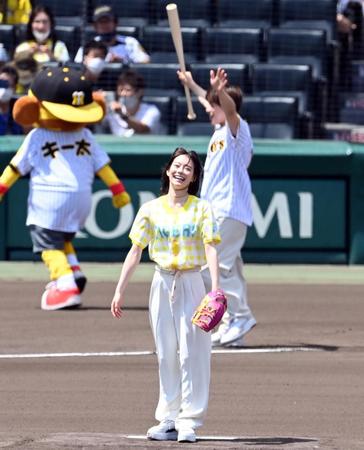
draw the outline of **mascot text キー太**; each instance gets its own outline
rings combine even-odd
[[[41,308],[47,310],[56,310],[81,304],[81,293],[85,287],[86,279],[80,268],[72,242],[76,233],[83,227],[91,207],[92,185],[95,173],[99,176],[112,192],[112,203],[118,209],[131,201],[123,185],[109,165],[110,161],[106,153],[96,142],[91,131],[84,126],[101,121],[105,112],[103,100],[92,93],[92,84],[86,80],[81,71],[63,66],[44,68],[35,78],[27,95],[18,99],[14,106],[13,115],[16,122],[26,127],[35,126],[25,138],[23,143],[0,177],[0,200],[19,177],[30,174],[27,221],[33,245],[33,251],[40,254],[50,273],[51,282],[47,285],[41,301]]]

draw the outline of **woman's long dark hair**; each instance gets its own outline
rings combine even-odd
[[[194,175],[193,180],[190,184],[188,188],[188,193],[192,195],[197,195],[199,191],[203,173],[203,168],[200,160],[196,152],[192,150],[190,152],[182,147],[178,147],[173,153],[165,166],[162,171],[160,193],[163,195],[167,194],[169,189],[169,179],[167,175],[167,172],[170,168],[175,158],[181,155],[187,155],[193,163],[194,169]]]
[[[49,17],[50,23],[50,34],[48,38],[52,40],[52,46],[54,47],[55,44],[57,39],[55,31],[55,21],[53,13],[50,8],[44,5],[39,4],[32,9],[27,26],[26,35],[26,39],[29,40],[35,40],[32,29],[32,24],[35,18],[39,13],[43,12]]]

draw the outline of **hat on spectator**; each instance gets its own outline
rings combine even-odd
[[[38,64],[33,57],[30,51],[23,51],[21,52],[17,52],[14,56],[14,60],[13,65],[17,71],[19,78],[19,84],[23,86],[28,87],[34,78],[39,68]]]
[[[116,19],[116,15],[110,5],[103,5],[101,6],[96,7],[93,13],[93,21],[95,22],[103,18],[108,18],[114,20]]]

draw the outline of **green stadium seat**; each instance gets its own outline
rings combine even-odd
[[[326,30],[314,30],[286,29],[276,28],[268,30],[267,35],[267,62],[279,64],[306,64],[311,66],[314,79],[315,78],[327,77],[328,73],[330,51],[327,42]]]
[[[299,104],[299,109],[300,113],[307,111],[314,111],[314,103],[313,99],[314,93],[314,86],[311,67],[307,65],[284,65],[278,64],[260,63],[252,66],[252,92],[254,95],[275,96],[293,96],[298,98]]]
[[[216,5],[217,9],[217,25],[223,27],[255,28],[262,28],[267,29],[274,25],[274,15],[275,9],[274,0],[247,0],[219,0]]]
[[[170,28],[168,27],[153,25],[144,27],[143,31],[141,43],[151,57],[151,62],[159,63],[163,62],[178,63],[177,58],[171,34]],[[183,43],[184,55],[186,64],[195,62],[201,59],[201,34],[199,28],[193,27],[182,27],[181,30]]]
[[[222,28],[208,28],[205,32],[206,37],[204,46],[205,50],[205,61],[211,63],[240,63],[251,64],[261,61],[263,56],[263,49],[264,37],[262,29],[248,28]]]
[[[16,38],[15,29],[13,25],[5,24],[0,24],[0,43],[2,43],[10,58],[14,50],[16,45]]]
[[[204,28],[212,25],[215,19],[214,15],[215,9],[214,4],[214,0],[178,0],[176,3],[178,7],[178,10],[181,26],[188,27],[202,27]],[[158,25],[168,25],[168,18],[166,10],[166,5],[172,2],[168,0],[156,0],[156,18]]]
[[[174,98],[166,96],[143,96],[143,102],[156,105],[161,113],[161,123],[163,128],[164,134],[173,134],[175,131],[175,126],[174,119],[175,115],[173,114],[174,106]]]
[[[175,97],[182,94],[183,88],[177,76],[177,70],[179,70],[179,65],[171,63],[151,63],[147,64],[131,64],[130,67],[136,70],[144,77],[146,89],[145,90],[145,95],[160,96],[173,96]]]
[[[66,45],[70,55],[70,58],[72,61],[80,45],[80,30],[78,26],[55,25],[55,29],[56,35],[59,40],[63,41]]]
[[[32,2],[33,6],[40,5],[49,7],[53,14],[55,18],[55,22],[57,25],[72,26],[79,26],[83,24],[83,16],[84,14],[88,15],[88,5],[85,6],[85,2],[72,0],[38,0]]]
[[[96,88],[101,89],[107,91],[115,91],[116,87],[117,80],[119,77],[124,67],[122,63],[108,63],[101,73],[100,77],[96,83]]]
[[[153,11],[155,10],[154,1],[150,0],[94,0],[94,8],[98,6],[107,4],[111,6],[113,10],[116,14],[118,18],[118,23],[123,26],[131,26],[142,27],[146,25],[152,21]]]
[[[246,64],[228,63],[230,64],[222,64],[222,66],[226,71],[228,75],[229,84],[239,86],[245,94],[250,91],[250,66]],[[190,67],[194,80],[201,86],[205,89],[209,88],[210,82],[210,69],[216,70],[219,65],[210,63],[193,63]]]
[[[252,136],[256,138],[265,138],[292,139],[301,137],[300,132],[300,118],[298,110],[298,100],[294,97],[278,97],[249,96],[245,97],[240,111],[243,118],[248,122],[251,129]]]
[[[337,0],[279,0],[278,8],[279,16],[278,22],[280,28],[305,29],[321,29],[326,30],[329,39],[335,39],[337,34],[336,31],[336,22]]]

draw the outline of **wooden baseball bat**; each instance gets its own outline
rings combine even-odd
[[[173,3],[169,3],[166,7],[170,29],[174,45],[181,71],[184,73],[186,72],[182,37],[179,18],[178,12],[177,5]],[[187,103],[188,112],[187,117],[190,120],[195,120],[196,116],[195,112],[194,112],[189,88],[184,84],[185,95]]]

